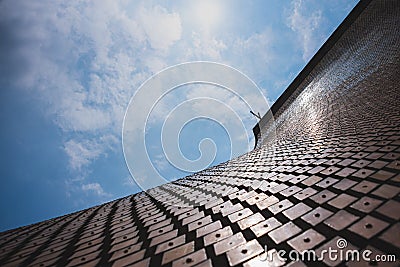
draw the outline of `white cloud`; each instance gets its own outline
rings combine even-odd
[[[96,194],[97,196],[104,197],[111,197],[111,194],[105,192],[102,187],[99,183],[91,183],[87,184],[83,184],[81,187],[81,189],[85,192],[92,192]]]
[[[64,149],[65,153],[69,156],[69,164],[73,170],[80,170],[84,166],[88,165],[94,160],[98,158],[103,152],[101,145],[95,142],[86,140],[82,141],[70,140],[64,144]]]
[[[107,155],[107,151],[118,143],[115,136],[119,136],[126,106],[133,93],[150,74],[168,66],[164,57],[170,47],[181,39],[182,31],[180,14],[168,10],[160,5],[152,6],[141,4],[130,6],[124,1],[104,1],[100,4],[71,1],[64,3],[60,1],[51,1],[33,4],[15,1],[20,8],[10,15],[18,20],[34,20],[18,33],[28,40],[23,50],[24,56],[30,60],[29,67],[22,80],[24,87],[31,88],[41,97],[47,112],[54,121],[70,138],[64,143],[64,151],[68,156],[71,169],[79,172],[101,156]],[[182,42],[186,47],[187,59],[221,59],[221,54],[227,47],[224,41],[207,33],[193,33],[190,39],[192,43]],[[243,43],[244,49],[262,51],[263,45],[259,36]],[[41,17],[31,16],[35,13],[40,13]],[[258,43],[262,44],[258,47],[253,46]]]
[[[210,35],[209,33],[199,32],[192,32],[191,43],[186,45],[186,57],[197,60],[210,60],[221,61],[222,56],[221,55],[222,52],[227,49],[227,45],[222,40]]]
[[[245,55],[248,60],[252,60],[256,65],[257,68],[265,67],[270,62],[273,57],[273,55],[270,48],[273,43],[274,34],[271,28],[267,28],[259,33],[255,33],[251,35],[247,38],[237,38],[234,43],[233,46],[235,53]],[[250,63],[245,65],[251,65]]]
[[[157,5],[149,9],[143,8],[143,7],[139,9],[138,14],[140,21],[140,25],[142,25],[147,36],[151,47],[157,50],[165,51],[175,42],[181,38],[181,22],[179,14],[175,13],[170,13],[163,7]]]
[[[263,89],[263,93],[266,98],[269,98],[272,88],[264,88],[260,85],[262,81],[278,80],[279,75],[283,75],[289,59],[277,51],[277,47],[283,46],[287,46],[287,42],[281,45],[280,42],[282,37],[277,35],[276,31],[267,25],[262,31],[246,36],[240,36],[232,40],[230,48],[227,52],[231,62],[228,63],[240,70],[254,80],[261,89]],[[263,106],[256,110],[262,114],[263,114],[267,107]]]
[[[294,0],[292,3],[292,8],[291,13],[288,18],[288,26],[296,33],[302,49],[303,54],[302,56],[304,61],[308,61],[315,52],[318,46],[321,42],[321,35],[318,34],[318,32],[322,18],[322,14],[321,10],[315,10],[310,13],[302,0]]]
[[[161,6],[145,7],[139,3],[107,0],[99,3],[76,1],[44,1],[40,2],[12,1],[3,1],[0,6],[8,11],[2,19],[11,25],[16,22],[12,33],[22,40],[20,49],[11,51],[27,61],[25,71],[15,80],[18,86],[31,89],[33,94],[40,99],[45,112],[64,133],[69,138],[62,147],[69,158],[69,166],[79,177],[82,171],[98,158],[107,155],[108,150],[117,148],[125,109],[133,93],[150,74],[166,66],[162,54],[181,37],[181,21],[178,13],[172,12]],[[154,51],[149,53],[149,45]],[[130,9],[138,12],[128,13]],[[12,62],[15,57],[10,56]]]
[[[15,6],[7,9],[8,23],[16,21],[24,27],[17,27],[14,32],[23,41],[16,51],[19,57],[10,56],[11,59],[22,57],[27,60],[25,72],[16,79],[21,87],[30,88],[35,96],[40,98],[47,114],[68,138],[63,147],[69,158],[69,166],[77,176],[82,177],[83,170],[99,158],[107,155],[109,151],[118,147],[124,113],[130,98],[138,87],[152,74],[171,64],[194,60],[207,60],[224,61],[235,66],[256,78],[264,77],[274,58],[270,48],[274,40],[273,30],[269,28],[246,37],[215,35],[209,32],[187,30],[184,41],[182,36],[184,31],[180,13],[161,6],[147,3],[111,0],[98,2],[44,0],[42,1],[4,0],[0,6]],[[303,38],[305,56],[310,55],[314,37],[314,27],[318,26],[320,13],[314,12],[309,16],[304,12],[301,2],[295,0],[289,25]],[[221,95],[220,99],[232,107],[237,107],[244,119],[254,123],[254,119],[247,108],[240,106],[238,99]],[[244,95],[254,103],[257,111],[263,113],[266,108],[262,99],[251,95]],[[79,189],[85,179],[81,178],[77,181],[69,180]],[[201,113],[205,106],[193,106],[194,110]],[[166,114],[166,108],[159,108],[159,116]],[[183,100],[191,97],[190,93],[182,96]],[[163,168],[162,162],[158,162],[160,168]],[[203,95],[210,95],[207,91]],[[217,114],[218,110],[212,111]]]
[[[101,156],[107,156],[107,151],[114,151],[119,143],[119,139],[113,135],[105,135],[101,136],[96,136],[93,140],[82,138],[77,138],[68,140],[64,144],[64,152],[68,155],[69,159],[69,164],[72,170],[82,172],[82,167],[86,167],[89,165],[95,160]]]

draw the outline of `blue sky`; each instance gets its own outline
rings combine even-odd
[[[0,173],[1,184],[0,191],[0,231],[36,222],[85,208],[134,193],[140,190],[132,180],[124,159],[121,138],[123,117],[130,99],[142,84],[151,76],[169,66],[191,61],[211,61],[229,65],[250,77],[260,88],[270,103],[274,102],[322,44],[355,5],[357,1],[331,1],[307,0],[277,1],[140,1],[118,0],[103,1],[5,0],[0,2],[0,120],[1,124],[0,139],[1,158]],[[158,170],[169,179],[180,177],[188,173],[174,169],[163,156],[159,145],[162,115],[178,104],[177,99],[186,99],[189,94],[200,91],[211,95],[219,91],[211,86],[194,85],[166,97],[151,121],[146,136],[149,155]],[[183,128],[179,141],[183,154],[191,160],[199,157],[198,143],[205,138],[211,138],[219,149],[212,165],[230,158],[230,148],[229,137],[221,126],[211,120],[197,120]],[[248,124],[256,124],[256,119],[246,118]],[[258,107],[263,113],[265,107]]]

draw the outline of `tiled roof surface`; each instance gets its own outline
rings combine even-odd
[[[156,199],[143,192],[85,210],[32,225],[0,233],[0,266],[160,266],[279,266],[285,264],[274,256],[272,261],[260,261],[280,250],[287,251],[313,249],[318,252],[329,247],[337,250],[339,238],[347,241],[344,251],[351,249],[368,249],[378,254],[397,255],[397,262],[387,264],[398,265],[400,257],[400,160],[400,52],[400,1],[378,0],[369,3],[363,2],[350,14],[351,24],[340,26],[341,35],[328,39],[329,49],[317,54],[317,59],[282,102],[274,108],[274,122],[262,120],[261,132],[256,149],[236,159],[168,184],[150,190]],[[325,257],[318,265],[364,266],[365,262],[343,262]],[[297,267],[311,262],[294,262],[288,259],[286,263]]]

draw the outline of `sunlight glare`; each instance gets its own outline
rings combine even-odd
[[[214,28],[218,23],[221,16],[221,8],[219,2],[214,0],[214,1],[210,0],[206,0],[204,1],[197,1],[193,8],[194,8],[194,12],[193,12],[196,23],[205,30],[210,30]]]

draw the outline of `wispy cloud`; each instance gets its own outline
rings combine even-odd
[[[145,32],[149,43],[151,47],[156,50],[166,51],[172,44],[181,38],[181,22],[179,14],[172,12],[171,13],[163,7],[159,5],[157,5],[147,9],[142,6],[139,10],[138,14],[140,21],[140,25],[143,26]]]
[[[92,192],[96,194],[97,196],[104,197],[111,197],[112,195],[108,193],[107,194],[99,183],[90,183],[88,184],[83,184],[81,187],[81,189],[85,192]]]
[[[166,4],[155,4],[144,1],[105,0],[99,3],[76,1],[46,0],[40,1],[6,0],[1,2],[0,31],[2,38],[0,53],[0,70],[13,76],[12,83],[17,87],[26,89],[38,98],[43,111],[63,133],[63,150],[68,157],[70,172],[78,178],[67,180],[71,188],[94,192],[104,196],[100,184],[96,183],[87,184],[85,176],[90,175],[90,166],[97,160],[120,146],[120,134],[125,110],[131,97],[140,85],[154,73],[169,65],[194,60],[214,60],[234,66],[248,74],[257,81],[269,78],[270,70],[275,68],[278,57],[273,49],[277,33],[267,25],[258,32],[241,34],[219,34],[211,31],[193,30],[189,27],[185,28],[182,13]],[[287,24],[297,35],[300,41],[303,60],[307,60],[315,50],[319,40],[318,31],[322,15],[321,11],[313,9],[310,13],[301,0],[294,0]],[[251,123],[255,123],[247,108],[240,105],[238,99],[226,94],[214,97],[228,104],[239,108],[238,114]],[[204,90],[202,94],[190,92],[180,97],[184,100],[192,97],[209,95],[217,92]],[[255,103],[256,111],[264,114],[266,107],[251,95],[245,95]],[[208,107],[192,105],[192,112],[205,112]],[[160,157],[156,163],[162,169],[166,163]],[[167,114],[163,108],[158,115]]]
[[[9,45],[0,51],[3,63],[11,63],[18,59],[23,60],[25,68],[18,72],[19,77],[13,80],[13,85],[30,89],[42,102],[44,111],[64,133],[68,138],[62,146],[69,159],[69,167],[77,176],[82,177],[81,173],[91,173],[83,170],[100,157],[107,155],[107,151],[119,145],[122,121],[126,106],[135,89],[154,71],[166,64],[159,52],[165,53],[171,45],[181,38],[181,23],[179,15],[158,5],[149,7],[139,3],[128,3],[124,1],[104,1],[100,3],[83,3],[79,1],[70,1],[66,3],[59,1],[26,2],[22,1],[3,1],[1,7],[3,16],[0,20],[1,25],[9,25],[9,29],[4,26],[1,30],[6,34],[2,37]],[[101,193],[98,183],[89,186],[82,185],[81,190],[96,190]],[[67,182],[76,181],[82,184],[82,179],[72,179]],[[154,53],[148,53],[147,49],[154,49]],[[127,13],[126,10],[136,10]]]
[[[321,41],[321,36],[318,31],[320,29],[320,25],[322,18],[322,10],[315,10],[307,8],[305,2],[301,0],[292,0],[292,6],[291,13],[288,18],[288,26],[297,34],[297,38],[301,46],[302,52],[302,57],[305,62],[309,60],[316,50],[318,45],[320,45]]]
[[[68,155],[69,159],[69,163],[72,170],[81,171],[82,167],[85,167],[101,156],[106,156],[108,151],[115,149],[116,144],[118,143],[118,139],[113,135],[106,135],[97,137],[93,140],[89,140],[84,138],[78,139],[79,138],[69,140],[64,143],[64,152]]]
[[[185,44],[184,55],[187,58],[191,60],[204,60],[221,61],[222,57],[222,52],[226,50],[227,46],[223,40],[215,36],[213,36],[208,33],[201,32],[197,32],[193,31],[189,40],[189,42]]]

